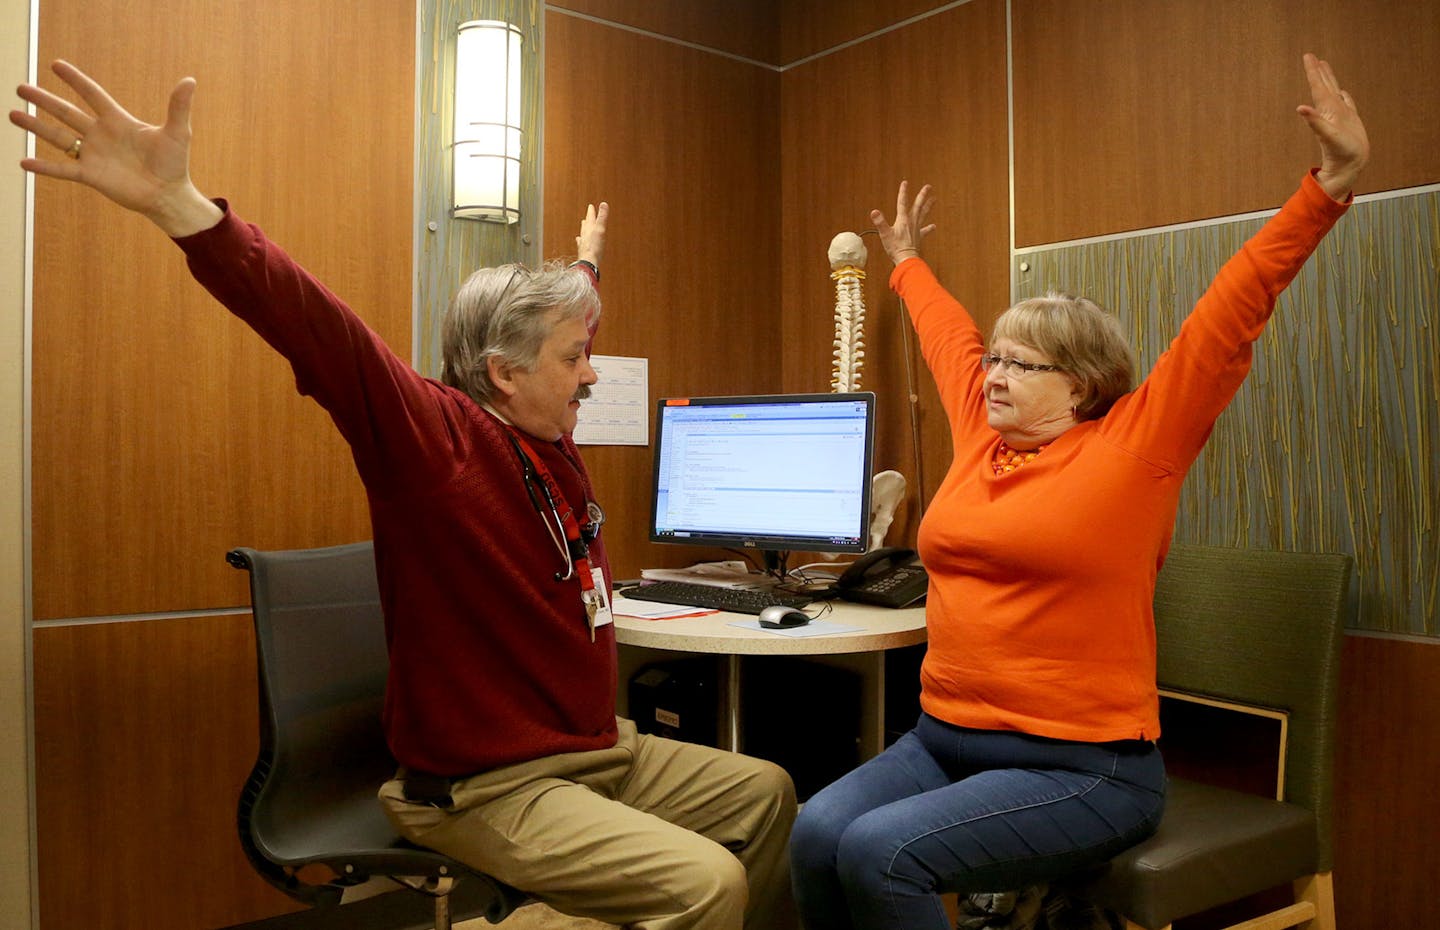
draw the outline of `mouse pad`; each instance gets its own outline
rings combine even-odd
[[[864,628],[849,626],[822,620],[813,620],[806,625],[783,629],[777,629],[761,627],[758,619],[745,621],[732,621],[728,625],[735,627],[792,637],[805,637],[844,633],[864,632]]]

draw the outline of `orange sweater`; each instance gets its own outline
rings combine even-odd
[[[1000,438],[987,424],[979,360],[985,342],[970,316],[918,258],[904,261],[893,272],[890,285],[906,302],[946,411],[953,438],[953,465],[919,525],[919,549],[931,579],[927,607],[929,647],[922,669],[922,707],[928,714],[956,725],[1083,741],[1156,738],[1159,734],[1152,600],[1157,573],[1169,547],[1183,478],[1250,368],[1252,349],[1281,293],[1344,210],[1311,176],[1268,223],[1226,263],[1141,386],[1120,399],[1103,419],[1079,423],[1050,444],[1039,458],[1000,478],[989,467]]]

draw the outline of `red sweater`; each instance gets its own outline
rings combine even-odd
[[[954,440],[952,466],[920,524],[919,548],[931,579],[927,608],[929,647],[922,669],[922,709],[954,725],[1084,741],[1156,738],[1159,732],[1153,599],[1156,576],[1170,543],[1183,478],[1250,368],[1252,349],[1281,293],[1344,210],[1309,175],[1283,208],[1226,263],[1141,386],[1120,399],[1103,418],[1078,424],[1053,441],[1036,460],[1000,478],[990,465],[1000,439],[987,422],[979,359],[984,350],[983,337],[964,308],[941,287],[922,260],[906,260],[893,271],[891,285],[906,302],[940,393]]]
[[[557,753],[610,747],[616,739],[614,708],[616,672],[613,626],[601,627],[592,644],[578,580],[554,581],[562,560],[526,494],[519,462],[505,435],[505,427],[464,393],[421,376],[393,353],[363,321],[254,227],[227,210],[217,227],[179,241],[194,277],[292,364],[298,390],[321,403],[347,441],[368,495],[390,663],[383,721],[391,751],[402,765],[452,777]],[[531,442],[574,506],[595,498],[574,442],[568,436],[554,443]],[[597,540],[590,557],[610,576],[603,541]]]

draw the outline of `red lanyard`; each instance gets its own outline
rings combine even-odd
[[[519,455],[527,491],[535,508],[566,564],[566,572],[556,572],[555,580],[563,581],[578,573],[582,592],[594,591],[595,586],[589,556],[589,547],[582,534],[575,512],[545,463],[520,433],[507,424],[508,433]],[[537,481],[545,501],[543,506],[532,485]],[[547,506],[551,516],[546,516]]]

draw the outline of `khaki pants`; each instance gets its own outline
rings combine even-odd
[[[790,777],[776,765],[738,754],[637,733],[631,721],[621,719],[617,745],[605,750],[557,755],[488,771],[453,783],[449,809],[404,800],[401,781],[389,780],[380,791],[380,800],[397,830],[411,842],[442,852],[523,891],[559,911],[643,930],[776,930],[790,922],[787,840],[797,807]]]

